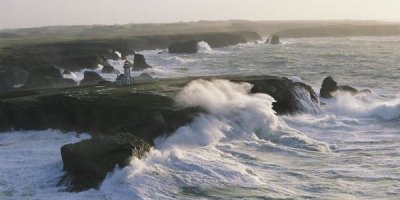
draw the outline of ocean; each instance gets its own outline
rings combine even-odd
[[[65,133],[57,130],[37,131],[13,131],[0,134],[0,199],[148,199],[400,199],[400,37],[347,37],[343,38],[314,38],[284,39],[280,45],[269,45],[259,42],[212,49],[203,41],[198,54],[179,55],[166,53],[164,49],[138,52],[145,55],[147,62],[154,67],[144,71],[150,75],[161,78],[196,76],[239,75],[269,75],[282,76],[309,84],[318,94],[323,79],[330,75],[341,85],[349,85],[359,89],[368,89],[373,92],[354,95],[338,92],[333,99],[320,99],[322,104],[318,112],[292,115],[277,115],[272,109],[273,98],[266,94],[250,94],[251,85],[246,83],[233,83],[226,80],[196,80],[186,85],[176,97],[177,102],[189,106],[199,106],[209,112],[200,115],[191,123],[179,128],[170,137],[156,139],[154,148],[141,160],[133,158],[130,165],[122,169],[117,168],[107,176],[100,189],[74,193],[64,192],[65,187],[57,185],[63,166],[59,150],[62,145],[90,138],[89,134]],[[78,81],[83,78],[83,71],[67,76]],[[122,61],[109,61],[113,66],[122,71]],[[116,75],[101,74],[105,79],[114,80]],[[101,72],[101,67],[92,71]],[[143,72],[134,72],[138,75]]]

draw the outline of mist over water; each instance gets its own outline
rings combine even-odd
[[[54,131],[0,133],[0,166],[2,173],[0,177],[0,199],[149,199],[155,196],[162,199],[191,199],[195,198],[252,199],[278,198],[289,199],[398,199],[400,193],[400,37],[355,37],[351,38],[326,38],[286,39],[281,45],[245,44],[215,49],[208,48],[204,42],[201,53],[190,55],[157,53],[164,50],[142,51],[148,63],[155,68],[143,71],[158,77],[177,77],[211,75],[271,75],[286,76],[296,81],[302,81],[312,86],[318,93],[323,79],[330,74],[341,85],[348,85],[361,89],[370,89],[373,93],[353,95],[338,92],[333,99],[320,99],[326,105],[316,108],[303,102],[309,113],[290,116],[277,116],[271,106],[274,99],[265,94],[250,94],[251,85],[246,83],[234,83],[224,80],[197,80],[187,84],[176,97],[177,103],[184,106],[200,106],[209,113],[197,116],[193,122],[179,128],[169,138],[157,138],[155,146],[143,160],[133,158],[130,166],[110,173],[99,190],[92,190],[79,193],[67,193],[55,185],[62,172],[62,163],[58,150],[63,144],[77,141],[89,137],[83,134],[78,138],[75,133],[61,133]],[[123,65],[118,61],[109,61],[112,65],[121,71]],[[19,156],[12,160],[7,156],[11,152]],[[104,78],[113,79],[113,75],[101,74]],[[82,72],[76,72],[75,76],[80,78]],[[28,149],[34,150],[28,154]]]

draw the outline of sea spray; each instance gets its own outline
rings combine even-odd
[[[213,51],[209,44],[208,43],[204,41],[200,41],[200,43],[199,41],[197,45],[198,47],[198,52],[204,53],[211,52]]]
[[[240,141],[250,143],[258,143],[260,139],[297,148],[302,148],[310,150],[327,150],[326,146],[305,136],[298,131],[290,128],[279,120],[272,108],[273,98],[266,94],[250,94],[252,85],[247,83],[235,83],[225,80],[196,80],[186,85],[177,96],[177,102],[183,106],[198,106],[203,108],[208,114],[201,114],[190,123],[177,129],[170,137],[162,137],[155,140],[156,145],[143,160],[133,158],[130,166],[121,170],[117,170],[106,179],[102,187],[102,191],[124,191],[141,198],[150,198],[150,194],[160,194],[159,198],[172,198],[183,187],[209,188],[222,185],[231,186],[252,187],[265,184],[252,168],[230,158],[232,152],[225,152],[220,146],[231,146]]]
[[[338,114],[339,115],[345,115],[357,117],[374,117],[383,120],[396,120],[400,119],[400,99],[393,99],[389,100],[383,99],[374,94],[366,93],[361,93],[356,95],[352,95],[348,93],[342,92],[338,92],[333,95],[336,97],[328,101],[327,102],[327,110]]]

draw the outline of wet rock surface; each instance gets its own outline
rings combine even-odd
[[[353,94],[362,93],[371,93],[371,91],[367,89],[362,90],[360,91],[357,89],[353,87],[345,85],[343,86],[338,86],[337,82],[331,77],[329,76],[323,80],[320,91],[320,97],[325,98],[332,98],[334,93],[338,91],[346,92],[355,95]]]
[[[132,157],[142,158],[145,153],[149,151],[151,146],[143,140],[130,133],[116,133],[118,134],[106,135],[97,135],[90,139],[84,140],[80,142],[72,144],[68,144],[61,147],[61,154],[66,174],[62,179],[59,184],[67,184],[67,191],[77,192],[93,188],[98,188],[108,173],[112,171],[116,167],[123,168],[129,164]]]

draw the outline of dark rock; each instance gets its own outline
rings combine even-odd
[[[346,86],[339,86],[338,85],[337,90],[347,92],[353,95],[357,94],[359,91],[356,89],[350,86],[344,85]]]
[[[328,76],[323,81],[320,91],[320,97],[326,98],[330,98],[332,97],[332,93],[336,91],[337,89],[337,83],[332,77]]]
[[[280,39],[278,35],[273,35],[271,36],[267,39],[265,43],[268,44],[274,44],[272,45],[280,44]]]
[[[365,90],[359,91],[355,88],[350,86],[345,85],[343,86],[338,86],[337,83],[332,77],[328,76],[323,81],[320,91],[320,97],[325,98],[332,98],[333,96],[332,94],[337,91],[340,91],[347,92],[354,95],[355,94],[362,92],[369,93],[371,93],[371,91],[367,89]]]
[[[36,68],[29,72],[28,80],[22,88],[27,89],[33,89],[50,88],[67,87],[76,86],[76,82],[71,79],[64,79],[61,74],[59,69],[57,69],[53,67],[44,67],[42,68]]]
[[[95,136],[90,139],[84,140],[80,142],[72,144],[68,144],[61,147],[61,154],[64,165],[64,169],[67,173],[60,182],[68,183],[68,191],[78,192],[92,188],[98,188],[106,176],[108,172],[111,172],[117,165],[120,169],[128,165],[129,165],[131,157],[135,157],[142,158],[145,153],[149,151],[151,146],[144,141],[129,133],[121,133],[104,136]]]
[[[105,81],[98,73],[90,71],[85,71],[84,73],[84,77],[82,81],[81,80],[80,85],[95,85],[103,81]]]
[[[320,105],[318,96],[312,88],[312,87],[304,83],[300,82],[294,82],[286,78],[271,77],[258,80],[253,80],[245,81],[254,85],[251,91],[254,93],[265,93],[271,96],[277,101],[273,103],[273,109],[279,114],[311,113],[318,113],[320,110]]]
[[[145,59],[144,56],[145,55],[139,54],[134,54],[134,59],[133,70],[136,71],[145,70],[143,69],[151,68],[151,66],[147,64]]]
[[[193,54],[198,52],[198,41],[196,40],[190,40],[190,41],[174,43],[170,45],[169,45],[168,49],[169,53],[180,53]]]
[[[33,130],[56,129],[65,131],[88,132],[96,135],[123,132],[130,132],[150,143],[156,138],[173,132],[178,128],[190,122],[202,110],[198,108],[189,108],[176,105],[175,99],[166,95],[160,89],[156,90],[149,83],[137,86],[117,87],[107,85],[101,86],[76,87],[59,90],[56,89],[39,91],[40,93],[32,93],[35,91],[17,91],[0,95],[0,131],[15,130]],[[136,87],[144,92],[134,92]],[[163,85],[166,89],[171,90],[167,85]]]
[[[108,64],[104,66],[103,65],[102,72],[103,73],[118,73],[116,74],[121,73],[112,66]]]

